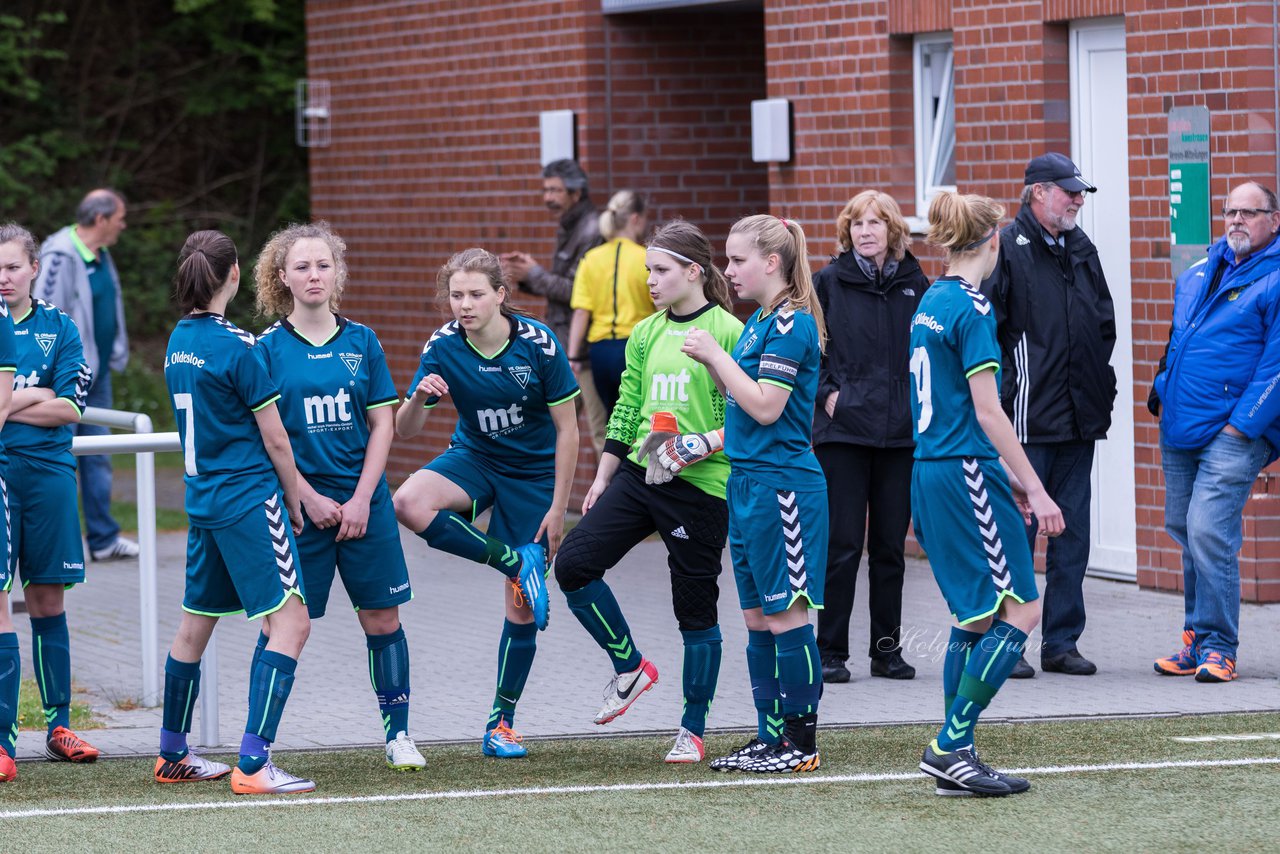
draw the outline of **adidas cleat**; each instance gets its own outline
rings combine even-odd
[[[190,752],[179,761],[168,760],[163,757],[157,757],[153,778],[159,783],[193,782],[220,779],[231,772],[230,766],[219,762],[207,760]]]
[[[1206,683],[1213,683],[1228,682],[1236,679],[1238,675],[1234,659],[1230,658],[1219,652],[1208,652],[1198,666],[1195,672],[1196,681]]]
[[[982,762],[977,755],[976,750],[972,750],[972,754],[975,761],[984,771],[1009,786],[1011,794],[1022,794],[1031,788],[1030,782],[1024,778],[1014,777],[994,769]],[[936,782],[936,793],[940,796],[972,796],[974,793],[949,780],[938,778]]]
[[[14,781],[18,775],[16,763],[5,751],[0,750],[0,783]]]
[[[391,769],[397,771],[418,771],[424,769],[427,763],[411,738],[401,730],[393,740],[386,743],[385,753],[387,766]]]
[[[936,748],[936,742],[931,742],[925,750],[918,768],[940,781],[937,790],[938,795],[953,796],[963,793],[974,795],[995,797],[1006,796],[1013,793],[1013,786],[998,777],[994,771],[980,762],[971,748],[963,748],[943,753]],[[951,784],[944,787],[941,782]]]
[[[497,726],[485,733],[482,745],[484,755],[500,758],[521,758],[526,756],[528,751],[522,744],[522,736],[507,725],[501,718]]]
[[[521,558],[521,566],[518,576],[518,583],[526,602],[533,613],[535,623],[539,630],[545,630],[549,619],[549,603],[545,580],[547,565],[545,548],[536,543],[530,543],[515,549]]]
[[[739,770],[751,773],[797,773],[817,770],[820,766],[820,756],[816,748],[811,752],[805,752],[785,738],[776,745],[769,746],[752,757],[740,760]]]
[[[658,682],[658,672],[654,664],[647,658],[642,658],[640,666],[632,671],[614,675],[604,692],[603,704],[593,721],[598,725],[606,724],[625,713],[638,698]]]
[[[1195,642],[1195,634],[1190,630],[1184,629],[1182,633],[1183,649],[1172,655],[1155,661],[1154,668],[1158,674],[1178,676],[1195,674],[1199,663]]]
[[[231,789],[234,794],[289,794],[311,792],[317,787],[313,781],[294,776],[276,766],[269,760],[260,770],[253,774],[247,774],[237,767],[232,770],[231,779]]]
[[[665,762],[675,764],[687,764],[701,762],[705,756],[705,749],[703,739],[695,735],[682,726],[677,735],[673,746],[665,758]]]
[[[100,754],[99,750],[82,739],[68,728],[59,726],[55,728],[48,738],[46,745],[45,755],[51,761],[81,763],[89,763],[95,761]]]
[[[728,771],[739,770],[743,761],[754,757],[770,747],[768,743],[758,738],[754,739],[727,755],[713,760],[709,766],[712,770],[721,771]]]

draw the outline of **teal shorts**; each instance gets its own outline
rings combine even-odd
[[[770,487],[744,473],[731,472],[726,488],[729,514],[729,537],[731,558],[741,609],[762,608],[764,614],[779,613],[788,609],[797,599],[805,598],[813,609],[821,609],[823,605],[829,527],[827,491],[782,490]]]
[[[399,534],[399,529],[387,484],[382,481],[370,500],[368,524],[364,537],[340,541],[336,539],[340,526],[318,529],[308,518],[296,539],[309,614],[314,620],[325,614],[336,568],[355,610],[390,608],[408,602],[412,597],[408,572]],[[351,498],[351,492],[311,481],[316,491],[342,504]]]
[[[491,506],[493,511],[487,530],[488,536],[513,547],[531,543],[554,499],[555,471],[521,473],[519,477],[496,469],[481,455],[467,448],[454,446],[422,468],[442,476],[462,489],[474,503],[470,515],[472,521]]]
[[[0,587],[7,589],[14,575],[20,576],[24,588],[31,583],[60,585],[69,588],[85,580],[85,560],[78,513],[78,498],[75,468],[11,452],[8,467],[7,507],[9,520],[9,580],[0,582]]]
[[[190,613],[218,617],[244,612],[251,620],[267,615],[281,608],[290,596],[295,595],[306,602],[296,545],[282,497],[278,493],[227,526],[219,528],[189,527],[188,539],[186,585],[183,608]]]
[[[914,533],[925,551],[937,583],[956,621],[964,625],[996,614],[1006,596],[1025,603],[1038,598],[1032,557],[1027,540],[1024,521],[1017,509],[1006,474],[998,460],[967,457],[936,460],[916,460],[913,470],[911,496]]]

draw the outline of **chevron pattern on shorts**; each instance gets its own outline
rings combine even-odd
[[[797,496],[794,491],[777,490],[777,494],[784,537],[790,586],[793,595],[807,591],[807,577]]]
[[[5,557],[6,567],[11,565],[12,548],[11,543],[11,517],[7,491],[7,484],[4,478],[0,476],[0,498],[2,498],[4,511],[5,537],[6,553]]]
[[[1001,591],[1010,590],[1012,584],[996,520],[979,462],[976,458],[966,457],[962,461],[966,483],[994,584]]]
[[[273,494],[264,504],[281,584],[287,593],[298,590],[298,577],[293,554],[288,535],[288,519],[281,506],[278,494]]]
[[[523,321],[518,321],[518,333],[521,337],[531,340],[540,347],[547,356],[554,356],[557,351],[555,340],[547,331],[534,326]]]

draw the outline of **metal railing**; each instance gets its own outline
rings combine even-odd
[[[142,676],[142,705],[155,706],[161,703],[157,591],[157,533],[154,453],[182,451],[178,432],[154,433],[151,418],[142,413],[91,407],[87,407],[80,423],[130,431],[132,434],[77,436],[73,441],[72,451],[75,456],[133,453],[136,461],[136,494],[139,554],[140,639]],[[217,662],[215,639],[211,638],[201,661],[202,678],[200,744],[204,746],[218,745]]]

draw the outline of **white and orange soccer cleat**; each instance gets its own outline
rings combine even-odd
[[[268,761],[260,770],[253,774],[247,774],[237,767],[232,770],[231,779],[231,789],[234,794],[290,794],[314,791],[316,787],[314,781],[298,777],[288,773]]]
[[[157,756],[153,779],[160,783],[192,782],[219,779],[230,773],[231,769],[228,765],[203,758],[192,753],[188,754],[176,762]]]

